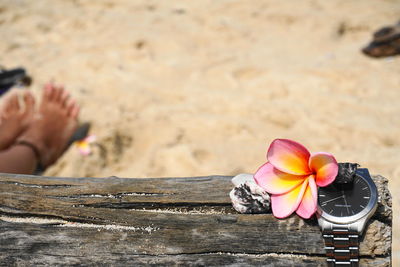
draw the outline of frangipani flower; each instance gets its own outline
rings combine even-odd
[[[91,149],[90,144],[95,142],[96,140],[96,136],[94,135],[90,135],[82,139],[75,142],[76,147],[77,145],[78,150],[82,155],[86,156],[90,154],[91,153]]]
[[[268,150],[267,156],[268,162],[261,166],[253,176],[258,185],[271,194],[271,202],[273,215],[278,218],[283,218],[287,217],[296,211],[299,216],[306,219],[311,217],[316,211],[317,207],[317,186],[323,187],[328,185],[334,181],[338,172],[338,165],[335,158],[331,154],[323,152],[319,152],[311,154],[304,146],[294,141],[286,139],[276,139],[271,144]]]

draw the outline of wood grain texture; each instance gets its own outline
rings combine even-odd
[[[242,266],[250,265],[291,266],[325,266],[324,246],[320,230],[315,219],[303,220],[293,216],[285,220],[278,220],[270,214],[239,214],[232,209],[228,194],[232,188],[231,177],[219,176],[180,178],[140,179],[109,177],[111,178],[61,178],[0,174],[0,264],[8,266],[68,264],[105,265],[131,264],[140,265],[174,265],[215,266],[227,265]],[[360,248],[362,266],[390,266],[392,213],[390,195],[387,189],[387,180],[380,176],[374,176],[380,195],[378,211],[369,223]]]

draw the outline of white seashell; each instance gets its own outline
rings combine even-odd
[[[240,213],[268,213],[270,210],[270,195],[259,186],[255,182],[252,174],[239,174],[232,179],[232,183],[236,186],[230,193],[230,196],[234,209]]]
[[[231,181],[235,186],[239,186],[239,185],[243,184],[248,181],[250,182],[254,181],[253,175],[251,174],[239,174],[234,177],[233,177]]]

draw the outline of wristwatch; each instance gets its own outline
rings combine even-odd
[[[319,225],[321,228],[324,240],[328,266],[358,266],[359,244],[359,240],[367,221],[374,213],[377,207],[378,194],[377,189],[367,169],[361,168],[355,171],[354,178],[349,182],[347,181],[343,183],[335,182],[326,187],[320,187],[318,190],[318,201],[317,216]]]

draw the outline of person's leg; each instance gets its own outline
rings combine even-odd
[[[0,172],[7,173],[29,174],[33,173],[38,163],[37,157],[34,152],[30,147],[23,145],[14,145],[6,150],[0,151]]]
[[[35,116],[31,124],[28,128],[17,140],[18,144],[22,142],[32,144],[36,147],[40,155],[40,163],[45,167],[46,167],[54,163],[61,155],[64,151],[68,142],[77,127],[77,119],[79,112],[79,107],[74,100],[69,97],[69,93],[61,87],[55,86],[52,84],[47,84],[44,89],[42,99],[39,107],[38,116]]]
[[[23,173],[32,173],[38,163],[46,167],[54,163],[61,155],[64,151],[68,141],[74,132],[77,126],[77,119],[79,112],[79,106],[70,98],[68,92],[62,88],[49,84],[45,86],[38,112],[34,117],[27,130],[21,134],[10,148],[4,151],[0,152],[0,172]]]
[[[18,91],[14,90],[5,95],[2,100],[2,104],[0,108],[0,150],[6,149],[15,142],[16,138],[28,127],[33,117],[34,111],[35,100],[30,91],[24,91],[22,94],[23,107],[20,106],[19,97]]]

